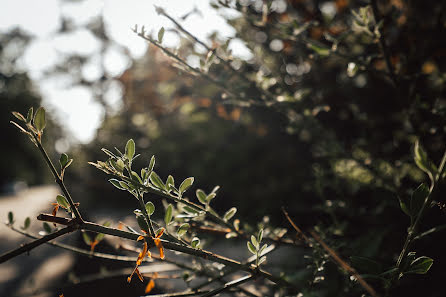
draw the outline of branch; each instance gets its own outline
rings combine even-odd
[[[34,248],[38,246],[56,238],[60,236],[71,232],[75,230],[77,228],[73,225],[71,225],[57,231],[48,235],[43,236],[43,237],[26,244],[24,244],[20,247],[16,249],[6,253],[0,256],[0,264],[6,261],[23,253],[28,252]]]
[[[250,275],[243,277],[225,284],[223,287],[216,289],[205,294],[200,297],[209,297],[214,296],[224,291],[228,290],[232,288],[240,285],[253,279],[254,277],[253,275]]]

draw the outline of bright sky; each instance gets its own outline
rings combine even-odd
[[[145,26],[146,30],[156,32],[162,27],[168,28],[173,26],[167,19],[155,13],[154,5],[162,7],[171,15],[177,19],[196,7],[202,12],[202,16],[194,14],[182,22],[183,26],[203,40],[211,32],[217,30],[223,36],[228,37],[233,36],[234,31],[216,11],[209,6],[209,1],[205,0],[95,0],[73,1],[43,0],[36,1],[22,0],[0,0],[0,31],[6,31],[17,26],[37,37],[26,51],[22,61],[23,67],[28,70],[39,89],[44,99],[43,103],[47,109],[58,115],[58,119],[63,120],[67,127],[80,142],[87,142],[93,139],[96,128],[100,125],[103,112],[102,107],[94,101],[88,89],[82,87],[68,88],[62,79],[44,79],[42,73],[56,62],[61,54],[74,52],[80,54],[93,55],[98,49],[100,45],[93,35],[86,30],[78,30],[71,34],[55,38],[53,34],[57,31],[61,15],[71,18],[74,23],[80,25],[88,23],[94,16],[103,13],[109,35],[118,43],[128,48],[133,57],[140,57],[147,50],[147,44],[130,30],[136,24]],[[124,59],[117,49],[111,49],[105,56],[107,71],[117,75],[123,72],[130,62]],[[85,71],[88,75],[89,79],[94,80],[102,75],[93,62]],[[112,87],[110,93],[107,97],[110,104],[119,104],[119,89]],[[166,32],[163,44],[173,46],[177,44],[178,38],[174,33]],[[233,50],[242,55],[249,55],[240,43],[232,42]]]

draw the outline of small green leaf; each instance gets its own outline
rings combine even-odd
[[[142,180],[139,176],[135,171],[131,171],[131,175],[133,180],[140,183],[141,184],[143,184]]]
[[[85,244],[90,245],[91,245],[92,241],[90,237],[86,232],[82,232],[82,236],[85,243]]]
[[[207,196],[203,190],[199,189],[196,190],[196,195],[199,201],[203,204],[207,204]]]
[[[161,28],[158,33],[158,42],[161,43],[162,43],[165,31],[164,27],[161,27]]]
[[[24,122],[26,122],[26,119],[25,118],[21,113],[13,111],[12,114],[18,119]]]
[[[253,235],[251,235],[251,241],[254,246],[256,249],[257,251],[259,248],[259,244],[255,236]]]
[[[152,171],[150,176],[150,180],[155,187],[160,189],[165,190],[165,186],[163,182],[159,176],[153,171]]]
[[[189,206],[184,206],[183,209],[186,213],[193,215],[195,215],[199,213],[199,211]]]
[[[9,211],[8,214],[8,222],[10,225],[14,224],[15,220],[14,222],[14,216],[12,211]]]
[[[121,190],[126,190],[128,189],[122,186],[120,181],[116,179],[109,179],[109,181],[112,185]]]
[[[33,107],[31,107],[28,111],[26,121],[27,123],[31,123],[31,122],[33,118]]]
[[[174,187],[174,179],[172,175],[169,175],[166,181],[166,186],[169,191],[172,188],[170,187]]]
[[[68,162],[68,155],[64,153],[62,153],[59,160],[60,165],[62,169],[66,167],[65,166]]]
[[[216,193],[210,193],[206,198],[207,203],[211,203],[209,202],[216,197]]]
[[[155,207],[153,203],[149,201],[149,202],[146,203],[145,206],[147,212],[150,217],[154,212],[155,210]]]
[[[50,225],[46,222],[44,222],[43,225],[44,231],[48,234],[52,233],[52,229]]]
[[[130,191],[132,190],[129,185],[125,182],[123,181],[119,181],[119,185],[124,189]]]
[[[129,139],[126,145],[125,150],[125,154],[128,160],[130,161],[132,160],[134,155],[135,155],[135,143],[133,139]]]
[[[125,164],[123,160],[122,159],[118,159],[116,162],[117,167],[116,169],[121,172],[124,170],[125,166]]]
[[[257,254],[261,255],[262,255],[262,254],[267,247],[269,245],[265,244],[259,249],[259,253]]]
[[[30,217],[27,217],[24,222],[24,225],[22,229],[25,230],[28,228],[29,228],[31,222]]]
[[[425,256],[422,256],[412,261],[408,269],[405,273],[418,274],[426,274],[429,270],[433,264],[433,259]]]
[[[411,217],[411,215],[409,207],[408,207],[406,202],[400,197],[398,197],[399,199],[400,207],[402,211],[406,214]]]
[[[173,208],[171,204],[169,204],[166,210],[166,211],[165,215],[164,220],[166,224],[166,226],[171,222],[172,218],[172,216]]]
[[[107,149],[103,148],[101,148],[102,151],[110,157],[113,158],[117,158],[115,159],[119,158],[113,153]]]
[[[266,261],[266,256],[264,256],[260,258],[258,262],[258,265],[260,265],[264,262]]]
[[[259,243],[260,244],[263,238],[263,229],[260,229],[258,234],[257,239]]]
[[[422,207],[425,202],[426,198],[430,195],[429,188],[423,183],[415,189],[411,197],[410,204],[410,211],[412,216],[415,217],[417,216]]]
[[[190,227],[191,226],[187,223],[182,224],[178,229],[177,232],[178,237],[182,237],[187,232]]]
[[[142,230],[146,232],[148,232],[149,226],[148,228],[148,224],[145,219],[142,215],[138,215],[140,216],[137,216],[137,220],[138,224],[141,229]]]
[[[153,171],[155,164],[155,157],[154,154],[151,158],[148,168],[149,172]]]
[[[192,249],[193,248],[198,248],[200,244],[200,239],[196,237],[194,237],[191,242]]]
[[[194,183],[194,178],[192,177],[188,177],[190,178],[186,178],[181,184],[179,188],[180,194],[183,194],[191,185],[192,187],[193,181]]]
[[[253,244],[249,241],[247,243],[248,250],[253,254],[257,254],[257,252]]]
[[[223,218],[225,221],[229,221],[235,214],[237,211],[238,210],[234,207],[232,207],[232,208],[228,210],[225,214]]]
[[[59,205],[64,208],[68,210],[70,207],[70,206],[67,200],[64,196],[60,195],[57,195],[56,200]]]
[[[103,233],[99,233],[97,234],[96,235],[94,241],[100,242],[105,236],[105,234]]]
[[[39,107],[36,112],[35,116],[34,117],[34,125],[37,130],[41,133],[44,129],[46,125],[45,114],[45,110],[43,107]]]

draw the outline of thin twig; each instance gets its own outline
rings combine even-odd
[[[252,280],[254,277],[254,275],[248,275],[243,277],[225,284],[223,287],[215,289],[201,296],[202,297],[209,297],[214,296],[222,292],[238,286],[242,284]]]
[[[26,244],[21,245],[20,247],[4,254],[0,256],[0,264],[6,261],[23,253],[28,252],[36,247],[56,238],[60,236],[71,232],[75,230],[77,228],[73,225],[71,225],[57,231],[53,233],[43,236],[43,237]]]

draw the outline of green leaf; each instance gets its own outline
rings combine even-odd
[[[259,248],[259,243],[257,241],[256,237],[253,235],[251,235],[251,241],[254,246],[256,249],[257,251]]]
[[[35,116],[34,117],[34,125],[37,130],[41,133],[44,129],[46,125],[45,114],[45,110],[43,107],[39,107],[36,112]]]
[[[172,218],[172,216],[173,208],[171,204],[169,204],[166,210],[166,211],[165,215],[164,220],[166,224],[166,226],[171,222]]]
[[[174,187],[174,179],[172,175],[169,175],[166,181],[166,186],[169,191],[172,188],[170,187]]]
[[[18,119],[24,122],[26,122],[26,119],[25,118],[21,113],[13,111],[12,114]]]
[[[182,224],[178,229],[177,232],[178,237],[182,237],[187,232],[190,227],[191,226],[187,223]]]
[[[190,178],[186,178],[181,184],[179,188],[180,194],[183,194],[191,185],[192,187],[193,181],[194,183],[194,178],[192,177],[188,177]]]
[[[120,181],[116,179],[109,179],[109,181],[112,185],[121,190],[126,190],[128,189],[122,186]]]
[[[409,208],[406,202],[400,197],[398,197],[399,199],[400,207],[402,211],[406,214],[411,217],[410,209]]]
[[[154,168],[155,164],[155,158],[154,154],[151,158],[148,168],[149,172],[152,172]]]
[[[31,123],[31,122],[33,118],[33,107],[31,107],[28,111],[26,121],[27,123]]]
[[[234,216],[237,211],[238,210],[234,207],[232,207],[232,208],[228,210],[225,214],[223,218],[225,220],[223,221],[228,221]]]
[[[31,222],[30,217],[27,217],[24,222],[24,225],[22,229],[25,230],[28,228],[29,228]]]
[[[150,180],[155,187],[160,189],[165,190],[165,186],[163,182],[159,176],[153,171],[152,171],[150,176]]]
[[[183,209],[186,213],[190,214],[195,215],[199,213],[199,211],[189,206],[184,206]]]
[[[131,175],[133,180],[140,183],[141,184],[143,184],[142,180],[139,176],[135,171],[131,171]]]
[[[257,255],[257,252],[253,244],[249,241],[248,240],[247,245],[248,249],[251,253],[255,255],[256,253]]]
[[[63,152],[60,156],[59,162],[62,169],[63,169],[68,162],[68,155],[64,153]]]
[[[52,233],[52,229],[50,225],[46,222],[44,222],[43,225],[44,231],[49,234]]]
[[[191,242],[192,249],[193,248],[198,248],[200,244],[200,239],[196,237],[194,237]]]
[[[148,224],[145,219],[144,216],[140,215],[138,217],[137,215],[137,220],[138,224],[141,229],[142,230],[146,232],[148,232],[148,228],[149,230]]]
[[[116,169],[121,172],[123,172],[124,168],[125,168],[125,164],[123,160],[122,159],[118,159],[116,162],[117,167]]]
[[[119,181],[119,185],[124,189],[130,191],[132,190],[129,185],[125,182],[123,181]]]
[[[351,256],[350,259],[352,266],[358,270],[361,274],[370,274],[377,275],[381,273],[383,268],[381,264],[371,259],[365,257],[355,256]]]
[[[125,150],[125,154],[128,160],[130,161],[132,160],[134,155],[135,155],[135,143],[133,139],[129,139],[126,145]]]
[[[86,232],[82,232],[82,236],[85,243],[85,244],[90,245],[91,245],[92,241],[90,237]]]
[[[100,242],[105,236],[105,234],[103,233],[99,233],[97,234],[96,235],[94,241]]]
[[[101,148],[102,151],[110,157],[113,158],[117,158],[115,159],[119,158],[113,153],[107,149],[103,148]]]
[[[59,205],[64,208],[68,210],[69,208],[70,210],[70,205],[65,197],[61,195],[57,195],[56,200]]]
[[[266,256],[264,256],[260,258],[258,262],[258,265],[260,265],[264,262],[266,261]]]
[[[207,196],[203,190],[199,189],[196,190],[196,195],[199,201],[203,204],[207,204]]]
[[[150,217],[154,212],[155,210],[155,207],[153,203],[149,201],[149,202],[146,203],[145,206],[147,212]]]
[[[14,224],[15,220],[14,222],[14,215],[12,211],[9,211],[8,214],[8,222],[10,225]]]
[[[414,160],[416,164],[420,169],[428,174],[430,179],[433,181],[434,177],[438,173],[438,169],[436,167],[428,157],[426,152],[424,150],[419,143],[419,141],[417,140],[414,147]]]
[[[267,247],[269,245],[265,244],[259,249],[259,250],[258,254],[261,255],[262,255],[262,254]]]
[[[261,240],[262,242],[263,236],[263,229],[260,229],[258,234],[257,239],[260,245]]]
[[[410,211],[412,216],[415,217],[417,216],[422,207],[425,202],[426,198],[430,195],[429,188],[423,183],[416,189],[415,189],[411,197],[410,204]]]
[[[211,203],[209,202],[216,197],[216,193],[210,193],[206,198],[207,203]]]
[[[162,43],[165,31],[164,27],[160,27],[162,28],[158,31],[158,42],[161,43]]]
[[[426,274],[429,270],[433,264],[433,259],[425,256],[422,256],[412,261],[408,269],[405,273],[416,274]]]

